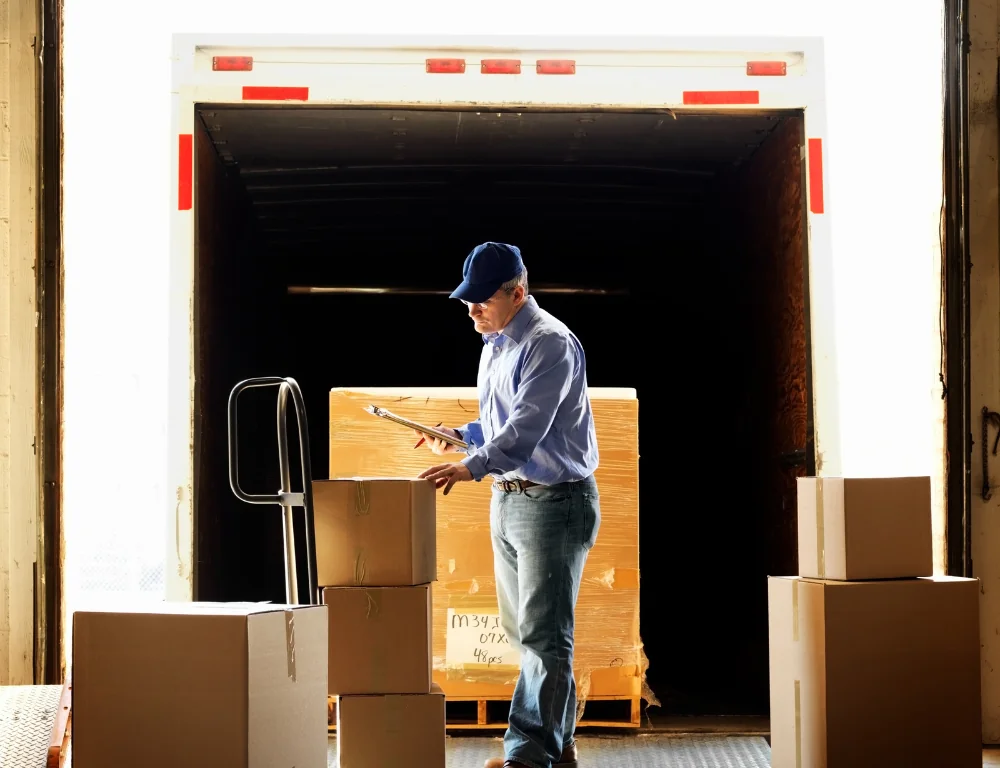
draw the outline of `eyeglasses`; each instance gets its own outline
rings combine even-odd
[[[494,303],[498,296],[494,295],[485,301],[476,303],[465,301],[467,300],[462,300],[462,302],[467,308],[477,307],[481,309],[485,309],[493,303]]]
[[[462,302],[467,308],[478,307],[483,310],[495,302],[502,295],[506,295],[508,296],[513,294],[513,290],[506,291],[501,289],[492,296],[483,302],[479,302],[475,303],[462,300]]]

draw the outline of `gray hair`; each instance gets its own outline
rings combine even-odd
[[[525,295],[528,295],[528,281],[527,268],[523,266],[521,273],[514,278],[508,281],[501,286],[501,289],[504,293],[509,294],[513,293],[517,286],[522,285],[524,288]]]

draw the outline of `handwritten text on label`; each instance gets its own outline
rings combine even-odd
[[[501,626],[499,614],[462,612],[449,608],[447,616],[446,661],[449,666],[458,666],[517,667],[519,663],[519,655],[512,647],[506,633]]]

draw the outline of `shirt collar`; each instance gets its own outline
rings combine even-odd
[[[506,336],[516,343],[520,342],[527,327],[538,313],[538,305],[534,297],[529,295],[526,299],[524,304],[505,328],[500,333],[483,334],[484,344],[495,340],[501,336]]]

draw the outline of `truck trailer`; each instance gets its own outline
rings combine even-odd
[[[480,347],[458,302],[448,300],[469,249],[488,239],[521,247],[533,296],[576,331],[587,351],[590,386],[635,388],[639,399],[641,615],[650,690],[675,714],[767,714],[768,692],[766,575],[796,573],[795,477],[816,474],[839,430],[833,335],[832,254],[824,190],[824,59],[821,39],[515,38],[478,39],[239,35],[175,36],[173,84],[170,353],[170,487],[178,489],[166,571],[169,598],[205,600],[283,599],[281,520],[243,505],[230,491],[227,476],[226,400],[235,382],[254,376],[292,376],[300,383],[309,415],[314,478],[328,477],[328,392],[335,387],[448,387],[473,385]],[[241,420],[241,469],[247,491],[279,487],[269,404],[259,426]]]

